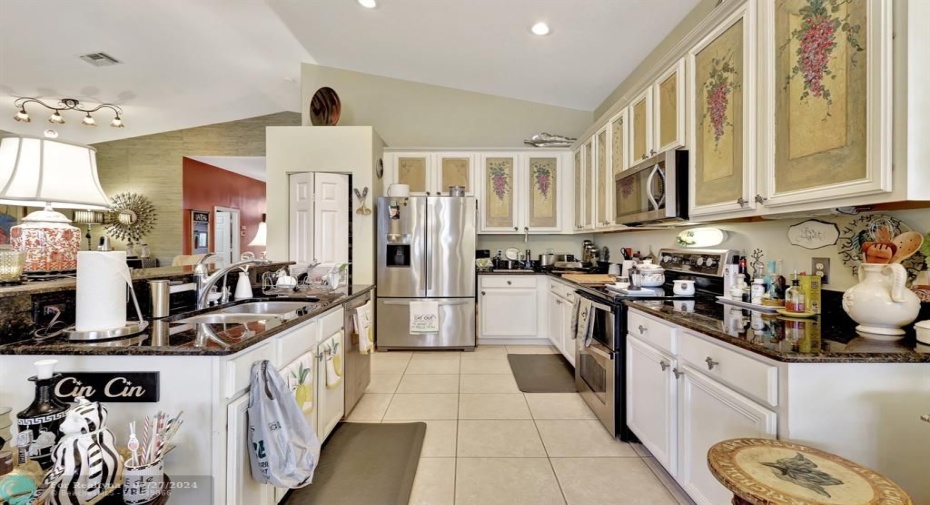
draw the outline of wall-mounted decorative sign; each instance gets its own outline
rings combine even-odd
[[[836,224],[813,219],[789,227],[788,234],[789,242],[793,245],[799,246],[808,249],[817,249],[836,244],[839,237],[839,229]]]
[[[153,403],[159,401],[159,372],[66,372],[60,372],[61,376],[53,391],[57,399],[64,402],[75,402],[77,397],[83,397],[89,401],[113,403]]]
[[[696,248],[703,248],[712,247],[720,244],[727,240],[728,236],[727,232],[714,227],[702,227],[684,230],[677,235],[677,244],[683,247]]]

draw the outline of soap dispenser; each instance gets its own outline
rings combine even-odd
[[[249,299],[253,297],[253,293],[250,279],[248,274],[244,271],[240,271],[234,294],[235,299],[238,300]]]

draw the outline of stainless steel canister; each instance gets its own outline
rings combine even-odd
[[[153,318],[159,318],[168,316],[170,312],[170,292],[168,280],[149,280],[151,313]]]
[[[465,186],[449,186],[449,190],[450,196],[457,197],[465,197],[466,195]]]

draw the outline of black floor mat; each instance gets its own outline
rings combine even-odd
[[[574,380],[574,371],[570,364],[559,354],[508,354],[508,359],[519,389],[526,393],[556,393],[577,392]]]

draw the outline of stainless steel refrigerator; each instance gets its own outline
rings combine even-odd
[[[474,348],[476,344],[476,288],[475,261],[477,203],[474,197],[381,197],[377,209],[378,216],[376,325],[377,345],[379,349],[429,348]],[[416,333],[411,331],[411,302],[436,302],[438,317],[438,332]]]

